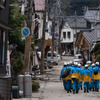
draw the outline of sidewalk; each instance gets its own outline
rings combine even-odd
[[[12,99],[15,100],[38,100],[38,98],[21,98],[19,99]]]
[[[45,86],[45,81],[48,81],[49,80],[48,73],[49,72],[53,71],[51,70],[53,69],[46,69],[45,72],[45,74],[41,75],[37,75],[34,77],[33,75],[32,80],[38,81],[40,84],[40,88],[38,92],[34,92],[32,93],[32,97],[30,98],[26,98],[24,97],[25,98],[12,99],[15,100],[37,100],[42,99],[41,94],[43,91],[42,91]]]

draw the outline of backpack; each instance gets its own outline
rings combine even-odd
[[[94,75],[97,75],[98,73],[98,71],[94,71]]]
[[[60,76],[63,78],[67,77],[70,73],[70,69],[71,71],[70,67],[69,69],[66,69],[64,73],[63,71],[63,74]]]
[[[94,71],[94,75],[97,75],[98,73],[99,67],[97,71]]]

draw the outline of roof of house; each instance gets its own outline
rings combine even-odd
[[[45,0],[34,0],[35,7],[35,11],[43,11],[45,8]]]
[[[71,17],[66,17],[66,21],[69,25],[71,28],[77,28],[82,29],[87,28],[87,22],[83,16],[79,16],[75,17],[76,16],[69,16]]]
[[[100,28],[97,28],[100,27],[100,24],[96,24],[98,25],[95,27],[98,27],[93,30],[91,31],[86,31],[82,33],[83,35],[91,45],[92,44],[95,42],[100,41]]]
[[[100,22],[100,9],[99,11],[96,7],[96,9],[87,9],[84,16],[88,21],[93,23],[94,22]]]
[[[92,45],[96,38],[95,39],[95,35],[93,31],[91,32],[83,32],[82,34],[86,39],[89,43],[90,44]]]

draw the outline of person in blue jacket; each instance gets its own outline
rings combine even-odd
[[[79,64],[78,63],[79,72],[80,70],[81,77],[79,85],[79,89],[80,87],[82,91],[82,75],[83,69],[80,67],[83,65]]]
[[[91,81],[91,73],[89,69],[88,70],[88,65],[85,65],[85,67],[82,73],[82,79],[84,87],[84,93],[87,92],[89,92],[89,85]]]
[[[67,62],[64,62],[64,64],[60,74],[60,79],[61,81],[61,77],[64,71],[66,70],[67,66]],[[63,84],[65,91],[66,89],[66,83],[63,79]]]
[[[88,69],[91,70],[92,70],[92,65],[91,67],[92,62],[91,61],[87,61],[86,64],[88,65]]]
[[[65,76],[67,77],[63,79],[66,83],[66,85],[65,85],[67,93],[71,92],[71,87],[72,89],[71,82],[70,72],[68,76]],[[71,72],[71,66],[69,61],[67,64],[67,66],[66,70],[70,69]]]
[[[80,75],[80,71],[77,65],[78,65],[76,61],[74,64],[74,66],[71,70],[71,77],[72,81],[73,93],[74,94],[79,92],[79,80],[81,76]]]
[[[94,62],[91,66],[92,66],[92,69],[90,69],[91,75],[91,82],[89,86],[90,88],[90,92],[92,88],[93,92],[94,92],[94,88],[95,88],[92,76],[93,72],[93,69],[95,66]]]
[[[93,62],[93,65],[91,61],[87,61],[86,65],[87,63],[88,65],[88,69],[90,70],[91,74],[91,79],[92,79],[90,84],[89,85],[90,92],[92,89],[94,92],[94,83],[92,77],[93,70],[94,64]]]
[[[99,62],[94,63],[97,65],[93,68],[93,76],[93,77],[95,89],[96,92],[99,92],[99,86],[100,74]],[[96,72],[98,74],[94,74]]]

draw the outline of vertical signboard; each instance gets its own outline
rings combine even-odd
[[[10,54],[8,49],[7,53],[7,57],[6,68],[7,73],[5,74],[9,77],[11,77],[11,69],[10,58]]]

